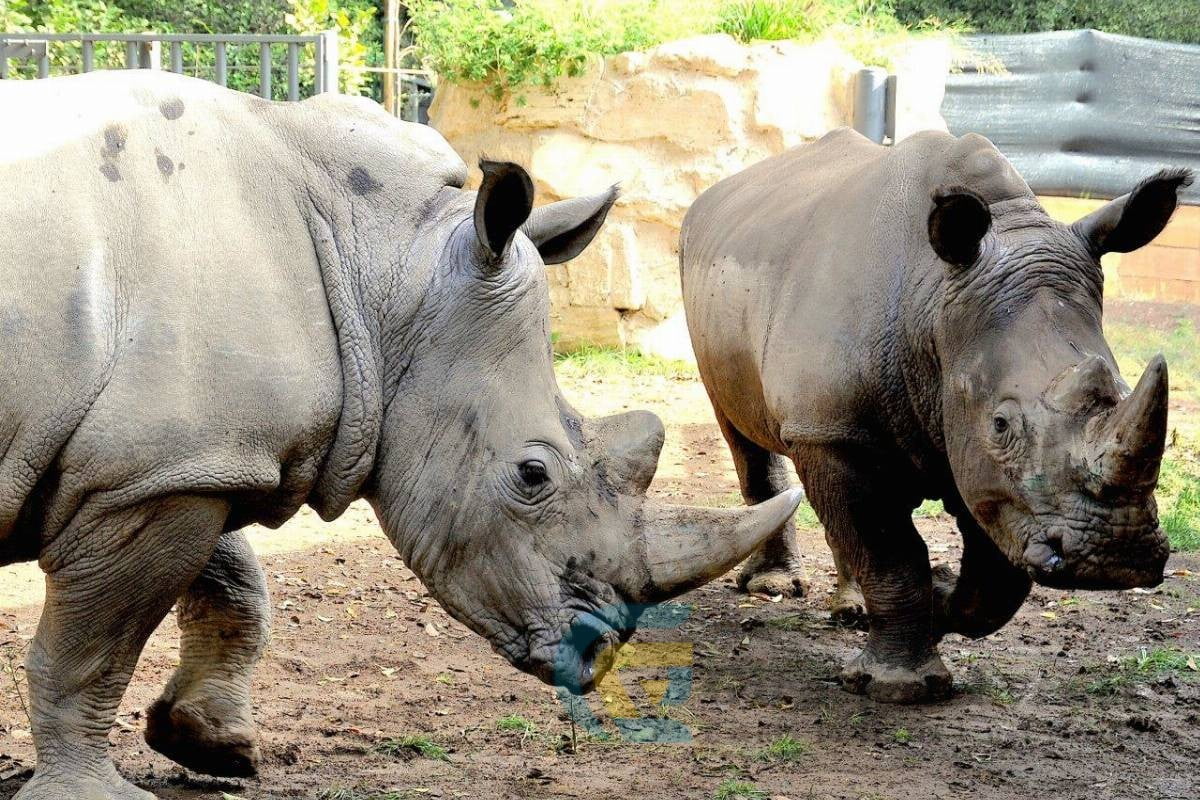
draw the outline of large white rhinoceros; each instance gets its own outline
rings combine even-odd
[[[662,506],[643,496],[655,470],[664,429],[650,413],[632,413],[589,422],[564,402],[552,373],[545,264],[570,260],[590,242],[617,196],[614,191],[533,209],[533,182],[516,164],[485,162],[479,193],[462,190],[467,168],[434,130],[393,120],[369,101],[326,95],[297,104],[275,104],[180,76],[130,72],[0,84],[0,327],[4,366],[0,386],[0,563],[37,559],[47,575],[45,611],[26,660],[38,765],[18,800],[122,800],[152,797],[116,774],[105,738],[144,641],[178,601],[182,664],[149,715],[149,745],[192,769],[231,776],[252,773],[259,758],[248,698],[249,674],[267,639],[269,605],[263,576],[239,528],[254,522],[278,526],[306,502],[330,520],[356,498],[367,497],[399,552],[445,608],[518,667],[551,682],[584,691],[597,679],[596,654],[634,628],[637,604],[672,596],[724,572],[781,527],[800,500],[796,491],[751,509],[722,511]]]

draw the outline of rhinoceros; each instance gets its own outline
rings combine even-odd
[[[1123,381],[1102,331],[1102,253],[1137,250],[1161,232],[1176,206],[1178,188],[1191,180],[1187,171],[1168,168],[1070,226],[1051,219],[1011,164],[982,136],[924,132],[886,148],[845,129],[752,166],[710,188],[690,207],[681,232],[681,274],[687,322],[699,369],[738,473],[745,502],[760,503],[789,490],[786,457],[791,459],[824,529],[839,572],[833,612],[851,618],[864,610],[870,633],[865,648],[841,673],[844,687],[884,701],[918,701],[945,695],[952,682],[935,646],[946,632],[982,637],[1006,623],[1025,600],[1033,580],[1054,587],[1105,588],[1152,586],[1161,581],[1169,547],[1158,525],[1153,495],[1167,431],[1167,367],[1161,356],[1150,361],[1134,391]],[[804,578],[790,524],[753,556],[739,578],[751,590],[802,593]],[[926,547],[910,516],[924,499],[942,499],[965,542],[960,575],[941,567],[932,573]]]
[[[253,522],[277,527],[306,503],[331,520],[357,498],[366,498],[405,561],[442,605],[518,668],[579,692],[591,688],[603,667],[596,655],[631,632],[638,607],[698,586],[736,564],[782,526],[801,500],[799,490],[755,509],[714,510],[663,505],[645,497],[664,439],[663,425],[646,411],[587,421],[562,398],[553,376],[545,266],[573,258],[590,242],[617,196],[614,189],[533,209],[534,183],[516,164],[484,161],[479,191],[463,191],[468,168],[435,131],[392,119],[371,101],[326,95],[299,103],[272,103],[188,78],[139,71],[0,84],[0,184],[2,374],[0,388],[0,564],[37,559],[47,578],[44,612],[26,659],[37,767],[18,800],[144,800],[153,796],[120,777],[107,754],[106,735],[145,640],[177,601],[182,663],[148,714],[147,742],[191,769],[224,776],[253,773],[259,756],[248,697],[250,672],[268,640],[269,606],[264,577],[240,529]]]

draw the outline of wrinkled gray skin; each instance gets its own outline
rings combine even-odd
[[[517,165],[485,162],[480,192],[462,191],[467,168],[433,130],[397,122],[368,101],[325,96],[298,104],[273,104],[190,79],[142,71],[0,85],[5,124],[0,132],[3,371],[0,375],[0,564],[37,558],[46,575],[46,603],[26,661],[38,765],[18,800],[145,800],[151,796],[119,777],[107,755],[107,733],[141,647],[175,602],[179,603],[180,667],[148,715],[147,742],[192,769],[219,775],[249,775],[259,759],[249,700],[250,671],[267,643],[270,606],[262,573],[239,528],[253,521],[278,526],[306,502],[331,519],[357,497],[367,497],[402,556],[446,609],[519,667],[556,684],[586,691],[604,667],[596,655],[634,628],[632,604],[664,599],[723,573],[777,531],[800,502],[798,489],[754,510],[715,511],[659,505],[644,498],[663,441],[663,425],[647,412],[584,421],[560,396],[551,369],[545,265],[570,259],[589,243],[615,198],[615,191],[532,210],[533,183]]]
[[[871,628],[866,648],[842,673],[845,687],[881,700],[911,702],[946,695],[952,682],[935,646],[945,632],[984,636],[1006,623],[1024,601],[1033,579],[1051,586],[1088,588],[1152,586],[1160,582],[1169,547],[1158,525],[1153,496],[1166,433],[1167,372],[1161,357],[1152,361],[1132,395],[1101,332],[1102,252],[1134,250],[1151,240],[1170,218],[1185,171],[1165,171],[1070,227],[1051,220],[1011,165],[982,137],[923,132],[887,149],[841,129],[814,143],[763,161],[711,188],[694,203],[683,225],[681,263],[687,319],[701,374],[734,458],[746,502],[760,503],[788,489],[785,456],[791,459],[824,526],[839,569],[834,616],[852,619],[865,613]],[[941,498],[965,537],[961,575],[943,568],[931,573],[927,550],[911,521],[911,511],[926,498]],[[801,592],[804,582],[791,525],[750,559],[741,581],[752,590]]]

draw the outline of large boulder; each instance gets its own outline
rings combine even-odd
[[[579,76],[560,80],[553,88],[529,87],[499,101],[490,97],[482,86],[440,83],[430,114],[431,122],[471,165],[482,155],[530,165],[540,200],[552,201],[583,194],[606,182],[621,184],[621,197],[593,246],[577,260],[550,273],[553,330],[566,343],[626,344],[672,357],[692,357],[682,314],[678,275],[678,233],[684,214],[702,190],[749,165],[852,122],[854,77],[863,64],[834,43],[767,42],[744,46],[725,34],[669,42],[651,50],[594,59]],[[938,112],[950,59],[949,45],[939,40],[915,41],[895,57],[895,70],[900,76],[899,112],[901,133],[945,126]]]

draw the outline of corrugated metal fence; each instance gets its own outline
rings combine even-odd
[[[971,36],[967,44],[978,60],[948,78],[942,112],[953,133],[975,131],[990,138],[1039,194],[1112,198],[1126,192],[1141,178],[1164,166],[1189,166],[1200,172],[1200,46],[1172,44],[1086,30],[1022,35]],[[1200,180],[1187,193],[1184,201],[1200,205]]]

